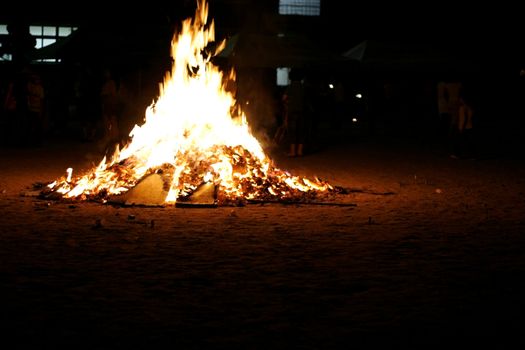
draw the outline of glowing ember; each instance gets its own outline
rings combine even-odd
[[[72,179],[72,168],[67,169],[67,177],[54,182],[48,186],[51,191],[61,193],[65,198],[106,200],[108,196],[124,193],[133,187],[148,174],[159,173],[168,181],[169,192],[164,202],[173,204],[179,199],[189,196],[202,183],[215,183],[219,204],[245,199],[290,199],[332,189],[330,185],[324,182],[297,177],[274,167],[257,140],[250,132],[243,111],[236,107],[232,94],[225,89],[225,80],[235,81],[233,70],[227,78],[210,62],[211,57],[224,47],[224,40],[217,48],[215,53],[206,52],[208,43],[214,41],[214,21],[207,27],[208,7],[204,0],[199,0],[195,18],[184,20],[180,34],[174,36],[171,45],[171,54],[174,60],[171,72],[167,73],[157,101],[147,108],[144,125],[134,127],[130,134],[131,142],[121,150],[117,148],[110,160],[104,158],[97,167],[84,176]]]

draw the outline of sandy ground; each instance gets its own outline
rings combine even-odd
[[[434,148],[417,142],[365,141],[332,144],[304,158],[290,159],[275,155],[277,165],[300,175],[317,176],[355,191],[343,198],[357,207],[270,204],[200,209],[176,208],[116,207],[102,204],[50,202],[19,195],[36,181],[49,181],[61,176],[69,165],[80,172],[99,160],[92,145],[61,141],[36,149],[0,149],[0,273],[2,340],[15,342],[9,348],[74,348],[107,349],[136,347],[153,348],[351,348],[360,345],[393,348],[419,348],[490,345],[499,348],[516,348],[525,345],[525,216],[525,168],[522,156],[497,156],[473,160],[455,160]]]

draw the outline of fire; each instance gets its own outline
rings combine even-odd
[[[144,122],[141,126],[136,125],[130,133],[131,141],[121,150],[117,149],[110,159],[104,158],[96,168],[82,176],[72,179],[72,168],[68,169],[67,176],[48,185],[51,191],[61,193],[63,197],[77,199],[101,199],[106,200],[108,196],[122,194],[135,186],[141,179],[150,174],[161,173],[168,181],[169,190],[165,202],[172,203],[190,195],[202,183],[214,183],[217,189],[219,203],[245,199],[293,198],[302,194],[312,194],[333,189],[330,185],[324,182],[297,177],[274,167],[258,141],[250,132],[244,112],[236,104],[232,93],[226,90],[225,83],[236,79],[233,71],[226,76],[209,60],[224,47],[224,41],[218,45],[213,53],[209,53],[208,44],[214,41],[214,22],[207,25],[208,7],[204,0],[199,0],[194,19],[185,19],[179,34],[175,34],[171,43],[172,68],[160,86],[160,96],[146,110]]]

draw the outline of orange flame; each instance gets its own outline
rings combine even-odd
[[[120,194],[127,191],[146,175],[161,170],[170,175],[171,182],[165,203],[174,203],[182,196],[187,196],[204,182],[213,182],[218,186],[219,198],[224,201],[241,198],[252,199],[273,197],[286,198],[302,192],[321,191],[332,189],[328,183],[296,177],[274,167],[257,140],[250,132],[244,112],[235,106],[235,99],[225,88],[225,80],[235,81],[233,70],[227,78],[209,60],[224,47],[224,41],[220,43],[214,53],[207,52],[207,45],[214,40],[214,22],[207,26],[208,6],[204,0],[199,0],[195,18],[183,21],[180,33],[175,35],[171,44],[172,68],[161,85],[159,98],[147,108],[143,125],[134,127],[130,134],[132,141],[119,152],[118,146],[110,160],[103,159],[97,167],[85,175],[71,181],[72,169],[68,171],[68,177],[48,185],[51,190],[62,193],[64,197],[81,199]]]

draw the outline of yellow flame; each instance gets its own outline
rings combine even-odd
[[[66,182],[71,182],[72,177],[73,167],[72,169],[71,167],[66,169],[67,175]]]
[[[87,174],[72,181],[70,168],[67,179],[56,183],[53,188],[68,198],[79,198],[93,196],[102,193],[106,195],[117,194],[130,190],[142,177],[158,168],[169,165],[171,172],[171,182],[166,202],[175,202],[180,196],[190,194],[199,183],[213,181],[227,198],[255,198],[266,195],[279,196],[293,190],[304,191],[323,191],[331,188],[329,184],[295,177],[273,167],[258,141],[250,132],[244,112],[235,103],[235,99],[225,87],[225,82],[235,80],[233,69],[226,78],[219,69],[210,62],[211,57],[225,46],[223,40],[211,54],[207,45],[215,40],[213,20],[207,27],[208,7],[204,0],[199,0],[194,19],[183,20],[181,32],[175,35],[171,43],[172,68],[160,86],[160,97],[146,109],[144,124],[135,126],[130,134],[131,142],[121,150],[117,149],[109,161],[104,158],[96,168]]]

